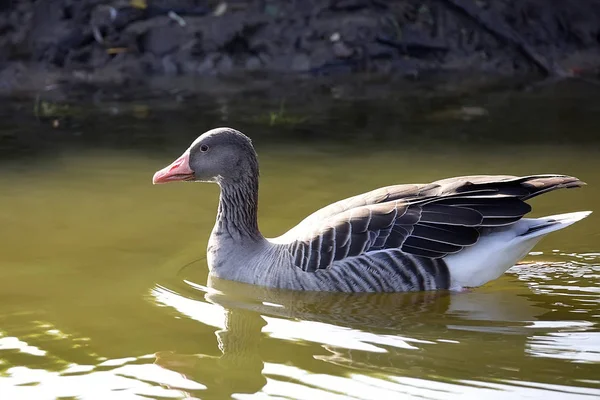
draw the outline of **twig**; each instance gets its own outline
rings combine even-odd
[[[550,76],[569,77],[573,75],[552,61],[540,55],[529,45],[525,41],[519,34],[497,15],[490,12],[486,12],[478,8],[472,0],[445,0],[448,6],[473,20],[487,31],[503,41],[514,46],[528,59]]]

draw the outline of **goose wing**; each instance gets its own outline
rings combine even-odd
[[[288,248],[293,256],[295,265],[305,271],[310,272],[328,268],[335,261],[376,250],[398,248],[407,253],[428,258],[441,258],[476,243],[482,228],[509,225],[521,219],[532,208],[524,201],[534,196],[559,188],[579,187],[584,183],[573,177],[562,175],[536,175],[524,177],[504,176],[469,176],[446,179],[427,184],[390,186],[337,202],[314,213],[285,235]]]

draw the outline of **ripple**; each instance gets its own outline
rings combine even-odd
[[[125,399],[145,399],[149,396],[155,397],[176,398],[185,397],[188,390],[203,390],[207,388],[203,385],[185,378],[176,372],[170,371],[154,364],[143,364],[122,366],[108,371],[96,371],[93,366],[84,366],[72,365],[65,369],[57,372],[25,367],[13,367],[8,369],[0,379],[0,392],[4,398],[14,400],[35,398],[36,400],[55,399],[61,397]],[[73,375],[75,371],[87,373]]]
[[[569,360],[574,362],[583,363],[600,363],[600,332],[553,332],[542,336],[536,335],[530,338],[526,350],[530,354],[537,357],[544,357]]]
[[[252,395],[237,394],[232,397],[240,400],[253,399],[271,399],[288,398],[293,392],[293,398],[311,400],[316,398],[330,400],[353,399],[376,400],[394,398],[411,399],[430,399],[441,400],[457,398],[476,399],[482,398],[496,400],[502,400],[508,398],[542,398],[550,400],[575,399],[588,399],[592,396],[600,396],[600,390],[552,384],[541,384],[534,382],[521,381],[485,382],[473,380],[463,380],[452,382],[435,381],[417,378],[388,376],[384,377],[374,377],[356,373],[352,373],[345,377],[333,376],[325,374],[313,374],[306,370],[288,365],[266,363],[264,373],[268,376],[267,383],[260,392]]]
[[[47,352],[35,346],[29,345],[25,342],[15,337],[0,337],[0,351],[5,350],[17,350],[20,352],[36,356],[45,356]]]

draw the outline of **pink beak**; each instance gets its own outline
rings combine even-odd
[[[194,172],[189,165],[189,153],[187,150],[185,153],[168,166],[160,170],[155,173],[152,180],[153,184],[157,184],[166,183],[174,181],[188,181],[194,179]]]

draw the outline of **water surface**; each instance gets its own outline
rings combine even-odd
[[[319,98],[312,103],[295,104],[291,98],[282,114],[279,99],[258,99],[254,105],[219,99],[154,110],[118,104],[120,114],[103,106],[84,108],[85,114],[65,118],[37,120],[26,115],[5,119],[1,128],[0,221],[0,399],[109,398],[282,398],[307,399],[456,398],[593,398],[600,395],[600,237],[596,215],[543,240],[525,260],[496,281],[466,293],[432,293],[357,295],[284,292],[207,279],[205,244],[215,218],[218,187],[199,184],[150,185],[152,173],[177,157],[199,133],[214,126],[231,125],[254,137],[261,164],[260,226],[267,237],[281,234],[312,211],[339,199],[393,183],[425,182],[456,175],[485,173],[524,174],[557,172],[574,175],[589,183],[582,189],[555,192],[533,200],[535,216],[581,210],[596,210],[600,195],[599,98],[555,89],[549,93],[499,93],[465,98],[418,100],[419,108],[399,96],[395,101]]]

